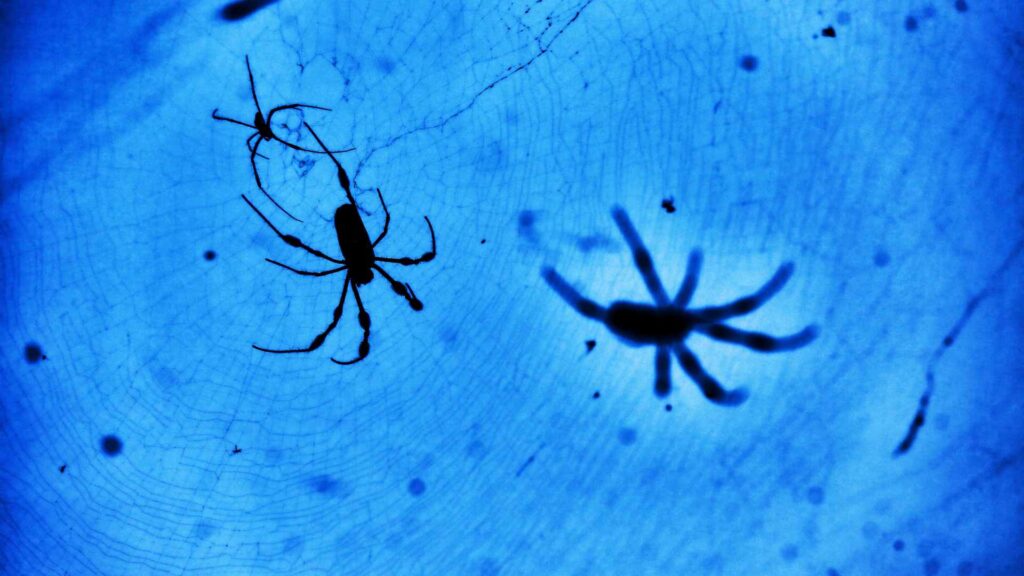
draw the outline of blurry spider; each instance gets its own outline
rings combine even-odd
[[[683,342],[694,330],[716,340],[737,344],[759,352],[773,352],[797,349],[810,343],[817,336],[818,328],[811,324],[796,334],[780,337],[737,329],[723,324],[723,320],[751,313],[781,290],[793,272],[793,265],[790,261],[781,265],[772,278],[754,293],[724,305],[687,309],[688,304],[696,288],[702,260],[702,253],[698,249],[690,252],[685,277],[674,299],[670,300],[656,272],[650,255],[622,207],[614,207],[612,215],[633,254],[636,265],[654,301],[654,305],[616,300],[607,309],[582,296],[551,267],[542,269],[542,276],[558,295],[585,317],[600,321],[613,333],[631,346],[656,345],[655,364],[656,372],[655,393],[658,398],[665,398],[671,391],[670,366],[670,352],[675,355],[684,371],[699,387],[707,400],[722,405],[739,405],[747,398],[746,389],[727,390],[705,371],[694,353]]]
[[[312,352],[321,346],[340,321],[350,285],[359,310],[359,321],[363,334],[357,357],[351,360],[341,361],[331,358],[332,362],[342,365],[352,365],[368,357],[370,347],[369,342],[371,319],[364,307],[358,287],[368,284],[374,277],[374,271],[379,272],[390,284],[394,292],[405,299],[414,311],[423,310],[423,304],[416,296],[411,286],[397,281],[377,263],[384,262],[407,266],[416,265],[433,260],[436,255],[436,240],[430,219],[424,215],[431,237],[431,249],[418,258],[403,257],[399,258],[382,257],[375,254],[375,247],[387,236],[390,220],[390,215],[379,188],[377,194],[386,217],[383,228],[378,237],[371,243],[350,188],[349,178],[342,166],[312,128],[304,122],[305,126],[337,167],[338,180],[348,200],[336,209],[333,221],[343,259],[337,259],[309,246],[296,237],[284,234],[243,194],[243,199],[282,241],[321,259],[340,266],[324,271],[307,271],[294,268],[267,257],[266,261],[299,275],[320,277],[347,271],[339,302],[334,311],[332,320],[324,331],[317,335],[308,347],[293,349],[273,349],[252,345],[259,351],[276,354]]]
[[[312,109],[330,112],[330,108],[313,105],[295,103],[278,106],[271,109],[265,118],[256,94],[253,75],[247,54],[246,62],[253,101],[257,110],[252,124],[218,115],[219,108],[215,108],[212,113],[212,118],[219,121],[224,121],[243,126],[255,130],[246,140],[247,147],[250,152],[250,160],[256,183],[261,192],[282,212],[292,219],[298,222],[303,222],[284,208],[264,189],[255,160],[257,156],[266,159],[268,158],[258,152],[261,142],[274,140],[292,149],[313,154],[323,154],[323,151],[307,149],[287,141],[276,135],[273,131],[271,123],[274,114],[282,110],[299,109]],[[348,149],[329,151],[335,153],[342,153],[351,151],[356,148],[346,148]]]

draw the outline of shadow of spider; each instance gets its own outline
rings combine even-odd
[[[298,222],[303,222],[283,207],[265,190],[256,165],[256,157],[268,158],[257,151],[261,143],[267,141],[276,141],[291,149],[313,154],[324,154],[326,151],[308,149],[289,142],[275,134],[271,124],[274,114],[281,111],[288,110],[314,109],[324,111],[330,111],[332,109],[315,105],[295,103],[287,104],[275,107],[264,117],[256,92],[253,75],[247,54],[245,58],[253,101],[257,109],[252,124],[218,115],[219,108],[214,109],[211,116],[215,120],[228,122],[256,130],[246,140],[247,147],[250,152],[250,161],[252,169],[258,188],[270,201],[276,207],[290,218]],[[331,153],[343,153],[356,150],[352,147],[340,150],[332,150]]]
[[[783,263],[769,281],[754,293],[724,305],[695,308],[687,307],[695,291],[703,257],[699,250],[690,251],[685,278],[674,298],[670,300],[655,269],[650,255],[625,211],[617,206],[612,209],[612,215],[632,252],[636,266],[655,304],[616,301],[606,308],[584,297],[552,268],[544,267],[541,275],[559,296],[585,317],[600,321],[614,334],[629,345],[655,345],[655,394],[660,398],[667,397],[671,391],[670,360],[674,354],[684,371],[697,385],[708,400],[720,405],[740,405],[748,396],[746,389],[727,390],[703,368],[697,357],[683,342],[694,331],[716,340],[739,345],[758,352],[777,352],[798,349],[810,343],[817,336],[818,328],[812,324],[794,334],[780,337],[728,327],[723,321],[753,312],[779,292],[793,273],[794,265],[790,262]]]

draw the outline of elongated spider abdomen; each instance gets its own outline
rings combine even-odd
[[[374,276],[372,269],[375,259],[374,249],[358,210],[354,205],[346,203],[337,208],[334,217],[335,227],[339,245],[345,261],[349,267],[351,280],[357,285],[364,285],[370,282]]]
[[[693,327],[693,317],[684,310],[672,307],[662,307],[623,301],[616,301],[609,306],[606,321],[607,327],[619,337],[636,344],[669,344],[679,342],[685,338]]]

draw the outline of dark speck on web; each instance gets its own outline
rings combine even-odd
[[[537,235],[535,229],[535,225],[537,220],[537,216],[536,212],[529,210],[522,210],[518,217],[518,231],[519,235],[530,242],[535,243],[538,241]]]
[[[419,478],[414,478],[409,482],[408,487],[408,491],[411,495],[416,496],[420,496],[425,492],[426,488],[425,482]]]
[[[587,353],[589,353],[595,349],[596,345],[596,340],[591,339],[584,342],[586,347]]]
[[[216,257],[217,255],[215,251],[211,250],[207,250],[204,254],[204,256],[205,260],[209,261],[213,261]]]
[[[915,32],[918,28],[918,22],[916,18],[912,16],[907,16],[905,20],[904,25],[905,30],[909,32]]]
[[[758,67],[758,60],[755,56],[751,55],[745,55],[741,57],[739,63],[740,67],[744,70],[751,72],[755,71]]]
[[[624,446],[628,446],[633,445],[636,441],[637,437],[637,433],[635,429],[631,428],[621,428],[618,432],[617,436],[619,443]]]
[[[46,360],[47,356],[44,354],[40,345],[34,342],[29,342],[25,347],[24,352],[26,361],[31,364],[37,363],[41,360]]]
[[[67,468],[67,464],[62,464],[59,468],[59,472],[62,474],[64,474]]]
[[[780,555],[784,561],[789,562],[793,562],[799,555],[799,550],[797,546],[792,544],[788,544],[780,550]]]
[[[668,197],[670,198],[662,199],[661,206],[667,213],[671,214],[675,212],[676,208],[674,204],[674,198]]]
[[[123,446],[121,439],[114,435],[106,435],[101,440],[101,447],[103,452],[107,455],[112,457],[118,455],[122,452]]]
[[[822,30],[821,34],[825,37],[830,38],[836,38],[836,31],[832,26],[828,26]]]
[[[595,391],[592,396],[593,399],[598,399],[602,396],[601,395],[599,391]]]
[[[824,492],[821,487],[815,486],[808,489],[807,496],[808,501],[813,505],[817,506],[823,503],[824,497]]]

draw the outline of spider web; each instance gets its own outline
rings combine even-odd
[[[1021,16],[1012,2],[799,7],[748,3],[520,2],[479,6],[457,3],[306,3],[286,1],[237,8],[240,19],[224,22],[220,5],[152,5],[129,12],[91,3],[15,3],[0,16],[6,82],[2,86],[0,313],[8,350],[0,364],[0,428],[6,449],[0,460],[0,571],[13,574],[305,574],[908,573],[1004,573],[1021,564],[1021,360],[1022,209],[1020,79]],[[539,277],[547,264],[595,302],[651,301],[609,213],[615,203],[628,210],[670,294],[680,285],[691,247],[706,254],[694,305],[720,304],[754,291],[787,259],[797,263],[793,279],[770,303],[734,325],[783,335],[818,322],[823,334],[805,350],[766,356],[694,336],[688,343],[723,385],[750,389],[748,403],[731,410],[709,404],[675,365],[671,413],[653,396],[654,351],[624,345],[565,305]],[[307,148],[316,143],[298,127],[307,120],[333,148],[357,147],[342,156],[371,236],[384,224],[375,191],[379,186],[393,215],[380,255],[418,257],[430,244],[424,214],[437,229],[438,259],[426,265],[386,269],[413,287],[426,308],[416,313],[379,278],[361,292],[373,324],[371,356],[355,367],[338,367],[327,359],[354,357],[360,337],[353,301],[320,351],[275,357],[250,348],[304,346],[328,325],[344,279],[299,277],[264,262],[267,257],[309,270],[322,263],[280,242],[238,198],[245,193],[283,230],[330,254],[338,254],[331,216],[344,198],[327,159],[264,142],[259,167],[269,192],[305,222],[291,222],[255,190],[242,128],[210,120],[211,110],[248,122],[254,111],[244,69],[249,54],[262,107],[301,101],[333,109],[275,116],[277,133]],[[930,409],[909,450],[892,458],[925,391]],[[122,451],[105,455],[102,437],[120,438]]]

